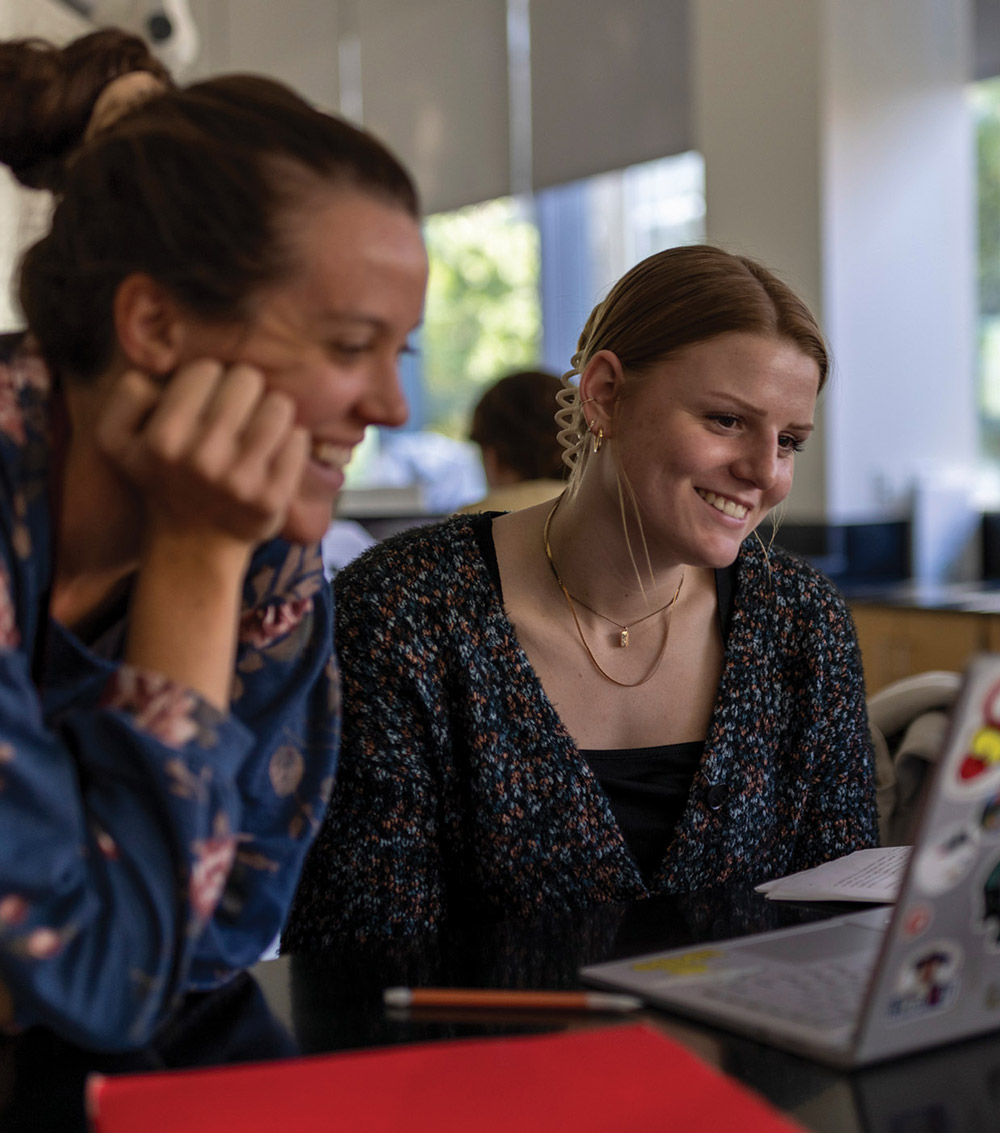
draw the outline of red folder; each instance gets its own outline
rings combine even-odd
[[[747,1133],[801,1133],[801,1127],[652,1028],[639,1024],[538,1036],[448,1041],[207,1069],[114,1076],[92,1075],[87,1084],[88,1113],[96,1133],[221,1133],[274,1133],[285,1128],[300,1133],[392,1133],[427,1130],[436,1133],[522,1133],[568,1131],[575,1133],[646,1133],[681,1130],[685,1133],[714,1133],[723,1128]]]

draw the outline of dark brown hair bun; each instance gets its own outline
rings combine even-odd
[[[104,28],[77,39],[61,48],[38,37],[0,42],[0,159],[24,186],[60,192],[64,183],[66,163],[82,140],[96,100],[109,81],[135,71],[147,71],[168,86],[172,85],[171,75],[141,38],[115,28]]]

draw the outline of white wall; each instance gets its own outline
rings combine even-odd
[[[827,81],[824,114],[824,311],[841,372],[827,415],[828,470],[827,511],[836,518],[903,504],[911,489],[959,476],[975,462],[977,445],[974,337],[976,298],[973,131],[964,93],[971,45],[971,18],[965,0],[915,4],[910,0],[830,0],[824,30]]]
[[[788,513],[794,518],[856,521],[904,511],[914,487],[964,475],[975,458],[973,164],[971,124],[964,102],[970,48],[971,0],[755,0],[752,5],[719,0],[693,0],[696,141],[706,161],[708,236],[731,247],[748,251],[777,269],[815,308],[829,336],[836,365],[834,380],[823,400],[822,428],[799,463]]]
[[[338,45],[344,0],[190,0],[190,10],[198,28],[201,48],[198,58],[187,78],[191,79],[233,70],[263,72],[287,82],[317,104],[334,111],[339,107]]]
[[[706,163],[706,236],[730,250],[759,258],[790,284],[822,319],[823,312],[822,167],[821,109],[822,81],[821,3],[810,0],[754,0],[754,4],[734,4],[727,0],[692,0],[694,140]],[[815,519],[824,515],[826,496],[826,450],[821,408],[817,431],[796,463],[795,485],[788,506],[789,515]]]

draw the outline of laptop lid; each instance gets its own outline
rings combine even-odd
[[[910,860],[895,911],[878,909],[805,926],[588,967],[580,972],[585,981],[626,989],[681,1012],[838,1065],[858,1065],[1000,1027],[1000,653],[977,655],[965,674],[941,754],[930,781]],[[857,976],[855,1010],[834,1024],[825,1022],[819,998],[810,1001],[808,1014],[798,1021],[773,1018],[766,996],[755,1006],[719,992],[729,982],[735,991],[768,976],[772,966],[814,975],[813,968],[835,966]],[[816,990],[826,990],[821,977]]]
[[[968,666],[914,835],[914,847],[869,997],[856,1048],[856,1060],[863,1063],[1000,1028],[1000,654],[979,654]]]

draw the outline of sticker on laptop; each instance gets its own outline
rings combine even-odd
[[[1000,791],[996,791],[985,803],[980,818],[981,830],[988,836],[1000,836]]]
[[[953,793],[967,797],[1000,785],[1000,680],[989,689],[981,705],[982,723],[974,729],[962,750],[958,751],[953,759],[952,774],[948,783]]]
[[[1000,859],[998,859],[989,871],[982,886],[981,904],[982,920],[980,927],[986,932],[987,940],[995,949],[1000,949]]]
[[[954,1001],[958,993],[963,955],[957,944],[939,940],[925,945],[911,953],[900,969],[888,1003],[888,1013],[891,1020],[902,1022],[947,1009]]]
[[[639,960],[629,965],[632,971],[647,973],[646,986],[651,988],[669,985],[675,987],[680,983],[726,982],[748,976],[759,969],[739,955],[727,952],[725,948],[694,948],[689,952],[683,952],[665,956],[652,956],[647,960]]]
[[[975,860],[979,835],[976,829],[964,823],[954,823],[940,831],[929,845],[920,852],[916,862],[915,878],[922,891],[931,896],[939,895],[954,887],[965,877]]]
[[[705,975],[713,971],[726,968],[725,960],[727,953],[723,949],[703,948],[686,952],[654,957],[649,959],[636,962],[631,965],[632,971],[643,972],[655,972],[664,975],[682,978]]]
[[[922,935],[929,927],[933,920],[933,907],[929,905],[920,903],[913,906],[906,911],[902,923],[904,934],[911,939]]]

